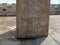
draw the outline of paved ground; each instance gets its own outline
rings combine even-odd
[[[59,15],[57,16],[50,16],[50,17],[49,21],[50,19],[49,24],[49,33],[48,37],[42,37],[34,39],[21,39],[19,40],[15,39],[15,35],[16,27],[16,17],[0,17],[0,45],[60,45],[60,38],[59,33],[60,35],[60,29],[59,31],[60,27],[60,23],[59,25],[60,21],[60,16]]]
[[[60,15],[52,15],[54,16],[50,16],[49,25],[50,32],[52,33],[57,32],[55,33],[60,33]]]

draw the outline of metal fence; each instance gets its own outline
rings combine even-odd
[[[5,15],[9,15],[7,16],[11,15],[14,16],[12,15],[16,16],[16,12],[12,12],[2,11],[4,12],[0,12],[0,13],[1,16]]]

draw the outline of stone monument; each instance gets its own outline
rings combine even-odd
[[[49,18],[49,0],[17,0],[16,8],[17,12],[16,21],[17,19],[17,26],[16,24],[17,28],[17,38],[32,38],[36,37],[47,36],[48,34]]]

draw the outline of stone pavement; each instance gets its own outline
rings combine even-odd
[[[60,45],[60,44],[59,44],[49,36],[48,37],[38,38],[34,39],[30,39],[24,40],[26,39],[22,40],[23,39],[18,40],[9,38],[5,39],[0,39],[0,45]]]
[[[57,43],[52,37],[48,36],[49,37],[45,37],[33,39],[19,39],[21,40],[13,39],[10,38],[9,40],[9,38],[5,39],[0,39],[0,45],[60,45],[60,42]]]
[[[16,29],[15,30],[16,26],[16,17],[0,17],[0,45],[60,45],[60,29],[59,31],[60,27],[60,23],[59,25],[60,21],[60,16],[59,15],[57,16],[50,16],[49,27],[49,33],[48,37],[43,37],[32,39],[21,39],[19,40],[15,39]]]

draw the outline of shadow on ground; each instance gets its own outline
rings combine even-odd
[[[19,40],[15,38],[16,34],[16,30],[14,30],[16,29],[12,30],[3,34],[0,35],[0,45],[41,45],[41,43],[47,38],[45,37],[39,38],[35,38],[31,39],[33,38],[29,39],[19,39]]]
[[[16,29],[12,29],[14,30],[9,30],[9,31],[2,34],[0,34],[0,38],[15,38],[16,33]]]

